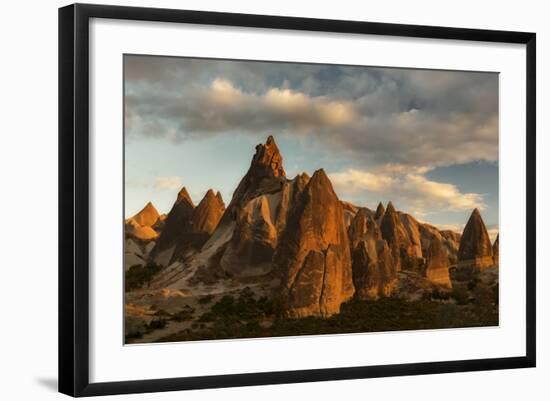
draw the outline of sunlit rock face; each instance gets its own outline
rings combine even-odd
[[[394,262],[398,271],[402,269],[418,271],[421,269],[423,263],[421,245],[417,225],[413,226],[414,222],[407,218],[405,219],[410,230],[411,235],[401,220],[400,216],[393,206],[392,202],[389,202],[380,225],[382,237],[388,244],[393,256]],[[411,234],[417,236],[412,240]]]
[[[489,236],[485,225],[477,207],[472,213],[465,227],[462,235],[458,252],[458,268],[472,268],[476,270],[483,270],[494,265],[493,256],[493,251]]]
[[[293,206],[290,212],[275,255],[275,264],[282,277],[283,289],[286,300],[287,314],[292,317],[316,316],[327,317],[339,312],[341,304],[352,297],[354,290],[351,267],[351,259],[348,238],[345,228],[343,206],[339,201],[325,172],[321,169],[316,171]]]
[[[442,242],[438,237],[434,236],[427,251],[426,258],[425,275],[427,279],[434,283],[450,288],[451,286],[451,282],[449,274],[449,260],[447,252]]]

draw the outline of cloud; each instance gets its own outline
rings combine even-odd
[[[398,184],[398,179],[390,176],[371,173],[364,171],[353,169],[345,170],[347,171],[331,174],[330,177],[334,186],[343,192],[347,193],[356,194],[365,191],[371,191],[380,193],[389,191]]]
[[[394,165],[389,168],[392,173],[369,172],[355,169],[350,169],[340,172],[329,174],[339,196],[345,200],[347,196],[355,199],[368,198],[373,205],[381,199],[399,199],[401,206],[416,216],[423,217],[434,211],[458,211],[471,210],[477,207],[482,210],[487,207],[481,194],[473,193],[462,193],[454,184],[432,181],[418,171],[406,172]],[[380,171],[384,171],[383,167]]]
[[[392,163],[412,169],[427,169],[479,160],[496,161],[498,157],[498,75],[487,73],[297,64],[133,56],[125,56],[125,115],[127,139],[143,136],[161,137],[176,141],[197,140],[215,135],[252,135],[265,134],[305,136],[320,144],[327,154],[338,151],[347,155],[357,165],[370,168]]]
[[[178,176],[166,176],[162,177],[157,177],[154,179],[153,186],[154,188],[164,190],[180,190],[183,186],[182,179]]]

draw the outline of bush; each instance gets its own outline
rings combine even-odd
[[[144,266],[142,265],[135,265],[131,266],[129,270],[125,274],[125,291],[130,291],[141,288],[145,285],[149,285],[153,278],[163,267],[157,265],[153,263],[151,263]]]
[[[171,315],[171,320],[178,322],[188,321],[193,319],[194,315],[195,309],[191,307],[187,304],[183,309]]]
[[[167,324],[167,320],[165,319],[153,319],[147,326],[147,328],[149,332],[155,330],[165,328]]]
[[[198,303],[202,305],[208,304],[214,299],[214,295],[210,294],[205,296],[204,296],[198,299]]]
[[[467,287],[463,286],[459,286],[453,287],[453,288],[450,295],[455,300],[458,305],[464,305],[468,303],[469,299],[469,291],[468,293]]]

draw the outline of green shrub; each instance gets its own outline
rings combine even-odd
[[[149,285],[153,278],[163,267],[157,265],[153,263],[151,263],[144,266],[142,265],[134,265],[130,267],[128,271],[125,272],[125,290],[130,291],[141,288],[145,285]]]

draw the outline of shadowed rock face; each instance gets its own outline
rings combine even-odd
[[[374,217],[375,221],[380,225],[383,217],[385,213],[385,209],[381,201],[379,203],[376,209]]]
[[[209,189],[197,207],[193,209],[190,218],[190,223],[185,225],[176,241],[176,247],[171,258],[169,263],[182,258],[191,250],[195,251],[200,249],[204,245],[216,228],[225,210],[225,206],[219,192],[215,195],[213,190]]]
[[[298,198],[290,213],[275,256],[275,264],[282,278],[283,286],[287,295],[287,310],[290,317],[319,316],[326,317],[339,312],[341,303],[349,299],[354,293],[349,245],[344,223],[344,210],[336,195],[328,178],[323,170],[317,170]]]
[[[278,233],[274,224],[275,219],[273,205],[277,200],[278,196],[268,195],[261,195],[249,201],[243,208],[238,210],[234,232],[220,263],[223,269],[233,276],[246,277],[265,274],[271,271],[271,264],[273,255],[277,242]]]
[[[230,240],[227,244],[220,260],[220,267],[232,276],[239,277],[265,276],[273,269],[272,261],[279,234],[285,227],[288,211],[298,194],[303,190],[309,179],[307,174],[298,175],[294,180],[286,180],[282,162],[282,158],[273,137],[269,136],[265,144],[257,145],[255,154],[252,159],[250,168],[239,184],[225,213],[220,224],[221,230],[230,225],[234,226]]]
[[[472,213],[464,229],[461,239],[458,254],[458,267],[471,267],[482,270],[493,265],[492,247],[486,227],[477,208]]]
[[[426,255],[425,275],[427,279],[434,283],[450,288],[451,284],[449,273],[449,261],[446,249],[441,241],[437,236],[433,236]]]
[[[191,231],[194,205],[185,187],[180,190],[175,202],[166,218],[163,229],[157,241],[154,249],[152,250],[151,255],[155,262],[166,266],[172,259],[173,253],[178,243],[182,241],[182,237]]]
[[[497,235],[497,236],[494,243],[492,248],[493,254],[493,261],[495,265],[498,265],[499,263],[499,235]]]

